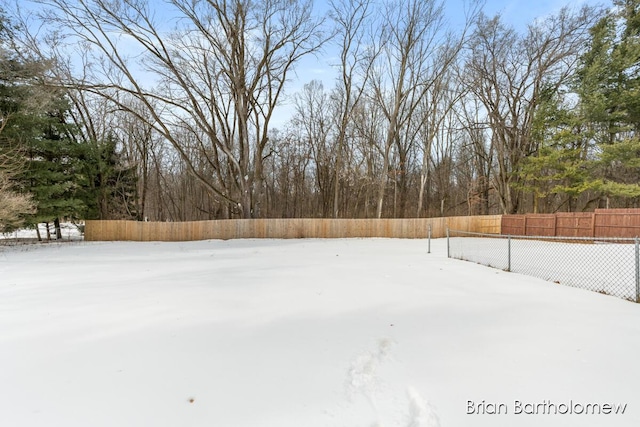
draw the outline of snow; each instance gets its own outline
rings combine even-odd
[[[506,270],[508,266],[508,245],[511,244],[511,266],[510,271],[539,277],[548,281],[607,294],[634,301],[636,300],[636,281],[635,246],[632,239],[626,239],[626,243],[617,243],[614,239],[597,241],[593,244],[584,239],[582,243],[568,243],[560,241],[543,241],[531,239],[512,239],[509,244],[506,238],[489,238],[458,237],[450,239],[450,253],[452,257],[466,260]]]
[[[35,227],[33,228],[23,229],[19,229],[12,232],[0,233],[0,240],[21,239],[37,239],[37,233]],[[68,222],[60,223],[61,232],[63,240],[80,240],[82,236],[80,230],[76,224]],[[37,225],[43,240],[47,239],[47,230],[45,222]],[[49,223],[49,230],[51,238],[55,240],[55,228],[53,223]]]
[[[8,426],[235,426],[312,427],[557,426],[640,426],[640,306],[620,299],[446,257],[446,240],[435,240],[428,255],[426,240],[362,239],[240,240],[167,243],[147,242],[73,242],[55,245],[0,247],[0,422]],[[557,406],[627,404],[624,414],[543,414],[550,402]],[[539,414],[515,414],[516,401],[538,405]],[[497,407],[507,409],[507,414],[488,414]],[[468,414],[470,404],[476,413]]]

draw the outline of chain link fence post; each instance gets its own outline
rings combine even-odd
[[[447,228],[447,254],[449,258],[469,261],[500,269],[506,272],[514,272],[533,276],[555,283],[593,291],[601,294],[614,296],[632,302],[640,303],[640,235],[634,238],[624,237],[609,238],[542,236],[523,236],[507,234],[477,233]],[[514,257],[518,258],[514,264]]]
[[[636,302],[640,302],[640,239],[639,241],[637,236],[636,239],[636,292]]]
[[[508,235],[508,240],[507,238],[508,246],[508,260],[507,271],[510,272],[511,270],[511,235]]]
[[[447,257],[450,258],[450,240],[449,231],[449,227],[446,228],[447,246]]]

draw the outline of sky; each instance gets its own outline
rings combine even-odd
[[[316,56],[309,55],[301,59],[290,78],[291,80],[285,91],[286,96],[276,112],[271,123],[272,127],[280,128],[284,127],[294,111],[291,96],[302,89],[304,85],[313,80],[320,80],[328,92],[333,85],[336,78],[335,64],[337,63],[337,50],[335,46],[328,45]],[[563,6],[578,7],[584,4],[610,6],[612,0],[486,0],[483,10],[487,16],[501,15],[505,23],[510,24],[520,31],[525,31],[528,24],[532,23],[535,19],[558,12]],[[464,10],[464,0],[443,0],[449,22],[455,27],[457,21],[461,22]],[[320,12],[327,8],[327,1],[314,0],[316,9]],[[160,15],[163,2],[158,0],[150,0]],[[36,4],[30,1],[20,3],[23,9],[36,8]]]
[[[556,13],[566,6],[574,8],[578,8],[584,5],[611,7],[612,1],[606,0],[486,0],[483,10],[487,16],[501,15],[503,22],[511,25],[519,31],[526,31],[527,25],[540,18]],[[329,46],[324,49],[321,55],[304,57],[297,67],[291,83],[285,92],[290,95],[302,89],[304,85],[313,80],[319,80],[323,83],[325,90],[329,90],[333,85],[337,75],[331,64],[336,62],[337,51],[333,47]],[[444,1],[448,21],[455,25],[456,21],[462,18],[464,11],[464,0]],[[280,108],[272,123],[276,127],[284,126],[294,110],[289,98]]]
[[[579,7],[586,4],[591,5],[610,5],[611,1],[577,0],[487,0],[484,10],[487,15],[501,14],[506,22],[510,23],[517,28],[524,28],[536,18],[555,13],[565,6],[574,7]],[[447,2],[447,5],[453,6],[461,2],[458,0],[453,2]]]

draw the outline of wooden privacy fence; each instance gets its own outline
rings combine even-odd
[[[264,238],[354,238],[372,237],[395,238],[426,238],[431,225],[431,236],[437,238],[445,236],[447,227],[456,230],[500,234],[501,215],[459,217],[396,219],[241,219],[183,222],[151,222],[86,220],[84,238],[88,241],[182,241],[214,239]]]
[[[530,214],[524,215],[502,215],[501,233],[511,235],[543,236],[580,237],[592,237],[596,238],[613,237],[631,238],[640,236],[640,209],[596,209],[595,212],[583,213]]]

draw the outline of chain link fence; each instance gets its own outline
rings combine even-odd
[[[541,278],[556,283],[585,289],[633,301],[640,302],[640,248],[638,238],[580,238],[562,237],[508,236],[447,230],[447,257],[470,261],[507,271],[516,272]]]

